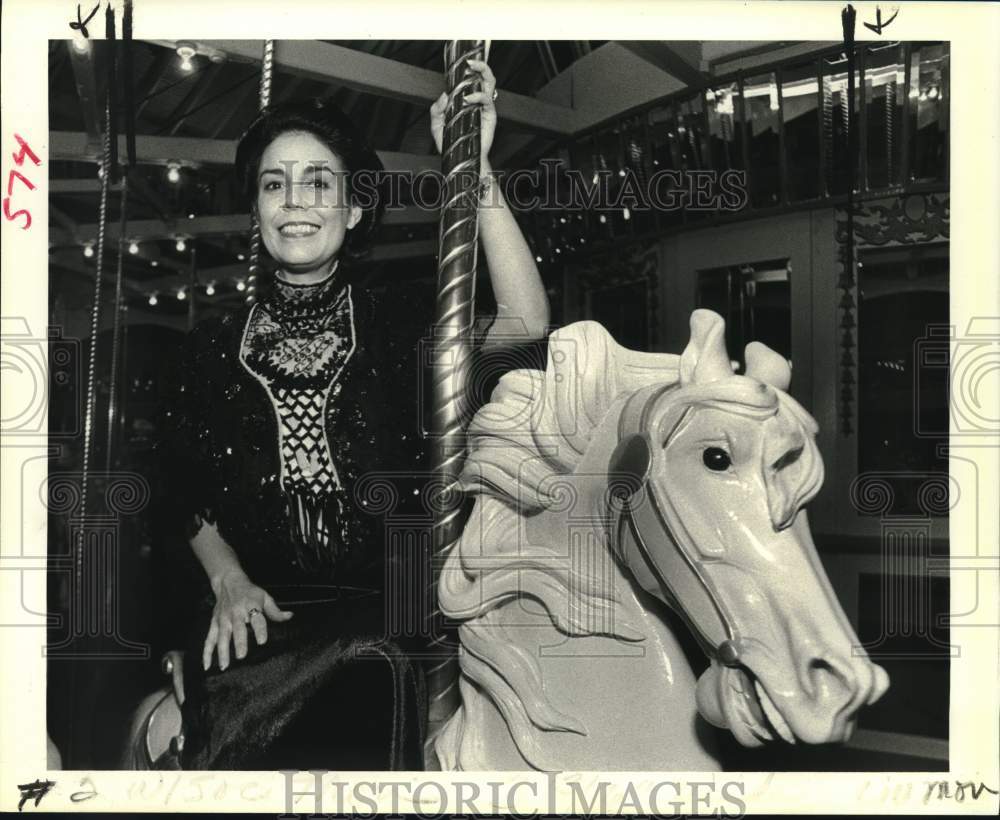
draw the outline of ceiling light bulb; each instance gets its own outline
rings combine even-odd
[[[180,181],[180,166],[176,163],[169,163],[167,167],[167,178],[169,182],[175,184]]]
[[[206,287],[205,292],[207,296],[213,296],[215,293],[215,288],[214,283],[209,283]]]
[[[184,252],[186,249],[186,243],[183,238],[179,238],[176,242],[175,247],[178,252]]]
[[[178,44],[176,51],[181,60],[180,67],[182,71],[189,72],[193,70],[193,66],[191,59],[197,52],[192,44],[183,42]]]
[[[236,257],[238,261],[244,261],[246,258],[244,254],[242,253],[238,253]]]
[[[236,284],[236,289],[241,292],[246,291],[246,283],[242,280],[238,280]]]
[[[128,249],[129,253],[134,255],[139,253],[139,246],[136,241],[132,241],[129,245]]]
[[[157,294],[154,293],[149,296],[148,303],[151,306],[156,306],[158,302]]]
[[[150,263],[151,266],[155,268],[159,264],[157,260],[152,260]]]
[[[180,288],[177,293],[177,299],[181,301],[185,300],[186,296],[186,292],[184,288]]]
[[[84,246],[83,255],[87,258],[93,258],[95,251],[92,243],[89,243]]]

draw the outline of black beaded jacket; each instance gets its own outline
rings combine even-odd
[[[355,349],[339,376],[337,395],[325,407],[326,432],[332,458],[340,477],[338,534],[321,554],[303,544],[292,525],[288,494],[282,490],[278,416],[266,389],[239,359],[250,308],[203,321],[189,334],[177,366],[172,397],[165,409],[161,447],[168,477],[166,492],[173,524],[190,538],[205,520],[216,525],[222,537],[233,547],[252,582],[264,587],[329,582],[378,584],[387,551],[383,515],[391,509],[385,498],[398,496],[406,477],[426,475],[425,445],[421,434],[419,344],[390,332],[392,319],[371,292],[353,288],[353,304],[357,336]]]

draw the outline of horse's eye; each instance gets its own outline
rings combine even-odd
[[[703,451],[703,462],[708,469],[715,471],[726,471],[731,465],[731,460],[729,454],[723,449],[716,447],[709,447]]]

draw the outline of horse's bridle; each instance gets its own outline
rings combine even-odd
[[[653,409],[659,399],[677,385],[669,384],[640,389],[629,398],[619,418],[618,431],[619,443],[610,461],[610,479],[628,477],[628,484],[616,492],[622,505],[615,532],[619,551],[623,548],[626,533],[632,539],[676,613],[682,618],[707,655],[727,666],[738,666],[740,662],[740,638],[734,622],[722,601],[711,578],[704,573],[694,545],[683,526],[671,526],[666,508],[672,510],[669,500],[662,498],[656,486],[650,479],[655,450],[648,428]],[[690,576],[697,580],[700,590],[711,605],[710,610],[714,623],[709,627],[683,604],[687,596],[680,595],[652,555],[643,537],[643,532],[653,532],[661,530],[671,541]],[[641,488],[646,491],[644,503],[634,506],[632,500]],[[672,515],[680,525],[679,517]]]

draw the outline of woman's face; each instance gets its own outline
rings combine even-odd
[[[262,240],[267,250],[285,272],[298,275],[326,273],[342,247],[347,231],[353,228],[362,216],[361,209],[348,203],[346,170],[341,159],[315,135],[303,132],[287,132],[277,137],[264,151],[259,165],[257,207]]]

